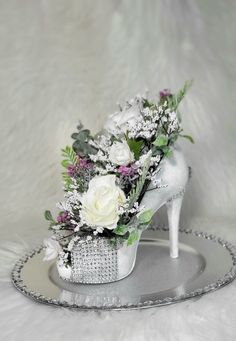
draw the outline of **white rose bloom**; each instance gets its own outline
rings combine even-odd
[[[98,227],[100,226],[111,230],[116,228],[118,220],[119,220],[118,209],[121,204],[125,203],[126,200],[124,192],[117,186],[115,182],[116,178],[115,175],[107,175],[95,177],[90,181],[88,191],[83,195],[81,200],[82,206],[81,214],[86,223],[91,226]]]
[[[112,133],[116,133],[117,129],[123,131],[121,132],[126,133],[129,128],[129,125],[132,126],[136,124],[137,122],[141,117],[140,108],[140,104],[138,103],[134,103],[129,109],[125,109],[119,112],[117,112],[109,116],[107,121],[106,122],[104,127],[108,132]]]
[[[134,155],[131,151],[126,141],[122,141],[124,142],[114,142],[110,148],[109,153],[109,159],[113,164],[118,165],[126,166],[132,162],[134,161]]]
[[[44,261],[48,261],[54,259],[58,256],[59,252],[63,251],[59,243],[55,239],[51,238],[47,238],[45,239],[44,239],[43,243],[46,248],[45,251],[45,255],[43,259]]]

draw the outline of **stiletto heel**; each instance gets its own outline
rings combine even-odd
[[[168,219],[169,227],[169,233],[170,253],[170,257],[173,258],[177,258],[179,253],[178,242],[178,238],[179,222],[181,207],[182,206],[183,194],[175,198],[173,198],[166,203]]]
[[[183,154],[180,148],[177,145],[173,150],[173,154],[171,158],[164,158],[160,164],[160,170],[156,176],[156,181],[152,180],[149,188],[145,193],[141,202],[144,207],[150,209],[155,212],[164,205],[167,205],[167,210],[169,226],[170,250],[170,258],[178,258],[178,236],[179,220],[182,202],[185,189],[189,179],[190,171]],[[165,187],[156,187],[157,181],[166,185]]]

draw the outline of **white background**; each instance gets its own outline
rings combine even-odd
[[[186,141],[181,142],[189,163],[193,169],[193,177],[187,191],[182,214],[182,225],[206,229],[235,238],[236,194],[236,82],[236,2],[232,0],[157,0],[90,1],[70,0],[9,0],[0,2],[0,140],[1,156],[0,183],[1,237],[4,242],[19,238],[25,241],[40,239],[47,234],[47,226],[42,216],[46,208],[53,209],[62,196],[61,183],[60,148],[71,142],[70,135],[74,130],[79,119],[95,133],[101,128],[107,115],[116,110],[116,102],[123,102],[148,87],[153,98],[161,88],[169,87],[174,91],[180,88],[186,79],[194,79],[194,85],[181,106],[185,132],[193,136],[196,143],[192,145]],[[168,338],[168,340],[191,340],[191,328],[180,338]],[[4,333],[6,340],[22,340],[17,336],[7,337]],[[200,315],[201,307],[198,317],[207,323],[207,316]],[[168,327],[158,336],[168,335]],[[227,334],[225,339],[232,340],[232,334]],[[157,221],[163,221],[164,217],[158,216]],[[157,317],[152,327],[156,336],[155,324]],[[117,326],[115,335],[121,335]],[[215,341],[221,332],[217,329]],[[166,315],[162,309],[163,322]],[[224,302],[221,295],[218,302]],[[28,335],[24,329],[25,341]],[[85,330],[83,335],[89,335]],[[111,333],[108,340],[112,339]]]

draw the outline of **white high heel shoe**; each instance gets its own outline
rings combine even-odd
[[[176,144],[173,148],[173,156],[169,158],[164,158],[159,165],[160,170],[156,176],[156,180],[160,182],[159,186],[155,183],[151,182],[141,202],[148,209],[152,209],[155,213],[161,206],[166,205],[167,209],[169,225],[170,253],[171,258],[178,258],[178,239],[179,219],[184,192],[189,176],[189,168],[186,163],[182,151]],[[131,272],[135,264],[136,256],[139,240],[138,240],[130,246],[125,245],[118,249],[117,253],[112,253],[110,249],[110,244],[106,245],[102,244],[101,250],[106,249],[106,252],[110,253],[110,261],[112,264],[112,257],[114,257],[114,262],[117,266],[114,277],[110,277],[110,270],[104,273],[109,277],[100,278],[99,266],[93,269],[93,263],[88,259],[86,264],[86,257],[83,256],[83,249],[80,244],[78,249],[74,248],[72,257],[74,265],[74,269],[80,269],[80,271],[73,272],[73,267],[61,266],[57,265],[58,273],[63,279],[78,283],[106,283],[119,280],[128,276]],[[94,244],[85,243],[85,252],[88,252],[86,248],[93,251]],[[81,264],[81,259],[85,259],[82,263]],[[104,243],[101,238],[101,243]],[[97,261],[99,263],[99,256]]]
[[[160,170],[158,173],[156,178],[160,184],[159,186],[151,182],[141,202],[145,207],[147,209],[152,209],[155,213],[161,206],[166,205],[168,218],[170,247],[170,258],[177,258],[179,253],[178,246],[178,239],[179,221],[184,191],[189,178],[189,168],[186,163],[184,156],[179,146],[175,145],[173,148],[173,155],[169,158],[164,158],[159,165]]]

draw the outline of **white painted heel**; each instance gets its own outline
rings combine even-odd
[[[170,257],[173,258],[178,258],[179,252],[178,242],[179,222],[180,215],[182,204],[183,199],[183,195],[181,195],[176,198],[174,198],[170,200],[166,203],[168,219],[169,229],[169,233],[170,253]]]
[[[183,196],[190,175],[189,168],[186,162],[183,154],[179,146],[175,145],[173,148],[173,154],[171,158],[164,157],[160,164],[160,171],[156,175],[156,181],[152,180],[141,202],[145,209],[151,209],[154,213],[165,204],[167,207],[167,211],[169,224],[170,252],[170,258],[178,258],[178,238],[179,220]],[[158,181],[162,184],[166,186],[157,186]]]

